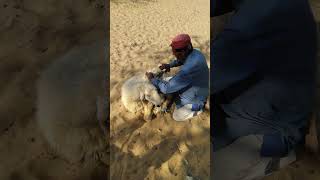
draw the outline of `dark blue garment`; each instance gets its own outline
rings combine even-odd
[[[210,75],[211,95],[218,100],[223,96],[224,101],[218,101],[211,106],[220,106],[227,115],[226,119],[227,129],[223,134],[231,139],[250,134],[280,134],[286,144],[286,149],[290,149],[303,139],[305,126],[312,110],[314,96],[316,63],[316,25],[307,0],[234,0],[232,6],[236,11],[222,33],[211,43],[211,63],[212,69]],[[242,84],[249,78],[254,79],[246,87]],[[211,2],[212,5],[218,4],[219,0]],[[216,117],[211,116],[212,121],[218,121]],[[215,127],[212,127],[213,132]]]
[[[233,5],[232,0],[214,0],[209,3],[211,3],[210,12],[211,17],[217,16],[233,11],[234,9]]]
[[[267,134],[263,136],[263,141],[260,152],[261,156],[268,157],[273,156],[277,157],[281,157],[285,156],[288,152],[288,148],[287,144],[286,139],[284,139],[282,135],[278,133],[273,133],[275,134]]]

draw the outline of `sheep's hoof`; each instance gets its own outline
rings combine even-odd
[[[153,114],[156,114],[161,113],[162,109],[161,107],[154,107],[153,112]]]
[[[165,107],[161,109],[161,114],[169,113],[170,111],[170,109],[166,107]]]

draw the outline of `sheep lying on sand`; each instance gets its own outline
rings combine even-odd
[[[153,113],[153,107],[155,106],[159,107],[163,104],[164,100],[164,96],[160,93],[158,91],[156,87],[150,83],[144,73],[140,73],[136,75],[127,80],[123,85],[121,91],[121,99],[123,104],[127,110],[133,113],[140,112],[144,111],[144,119],[149,121],[152,117]],[[163,72],[160,71],[152,68],[151,72],[155,73],[157,77],[158,76],[162,76]]]
[[[48,143],[55,152],[72,162],[91,159],[96,160],[96,158],[102,160],[107,157],[107,145],[106,138],[97,121],[96,114],[99,113],[99,119],[106,118],[108,107],[101,107],[108,104],[101,101],[102,97],[106,97],[106,86],[109,84],[105,81],[108,69],[105,59],[106,51],[102,43],[96,43],[87,46],[75,48],[60,58],[54,61],[41,75],[37,85],[38,94],[37,103],[37,120],[39,127]],[[106,130],[108,129],[101,123],[99,123]]]

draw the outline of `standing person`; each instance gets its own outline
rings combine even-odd
[[[295,148],[303,143],[307,127],[307,122],[311,116],[315,91],[316,53],[316,25],[309,4],[307,0],[214,0],[211,15],[218,16],[234,10],[234,13],[222,32],[212,41],[211,50],[212,64],[211,77],[211,93],[213,101],[211,115],[211,131],[213,146],[212,163],[213,167],[212,174],[213,179],[233,180],[237,179],[253,179],[270,173],[295,160]]]
[[[146,75],[151,82],[155,86],[164,94],[175,94],[175,101],[176,105],[175,109],[173,113],[173,119],[177,121],[184,121],[195,116],[200,114],[203,110],[205,106],[206,101],[209,94],[209,71],[207,63],[205,58],[203,54],[198,50],[193,48],[190,36],[187,34],[179,34],[171,41],[172,52],[176,59],[169,64],[162,64],[159,69],[163,70],[170,71],[170,68],[181,66],[179,72],[168,81],[158,79],[151,73],[146,73]]]

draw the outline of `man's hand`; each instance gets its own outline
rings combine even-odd
[[[150,72],[146,72],[146,74],[145,74],[147,77],[149,81],[152,81],[150,80],[154,78],[154,74]]]
[[[165,69],[165,72],[170,72],[170,65],[168,64],[161,64],[159,67],[160,71],[161,70]]]

